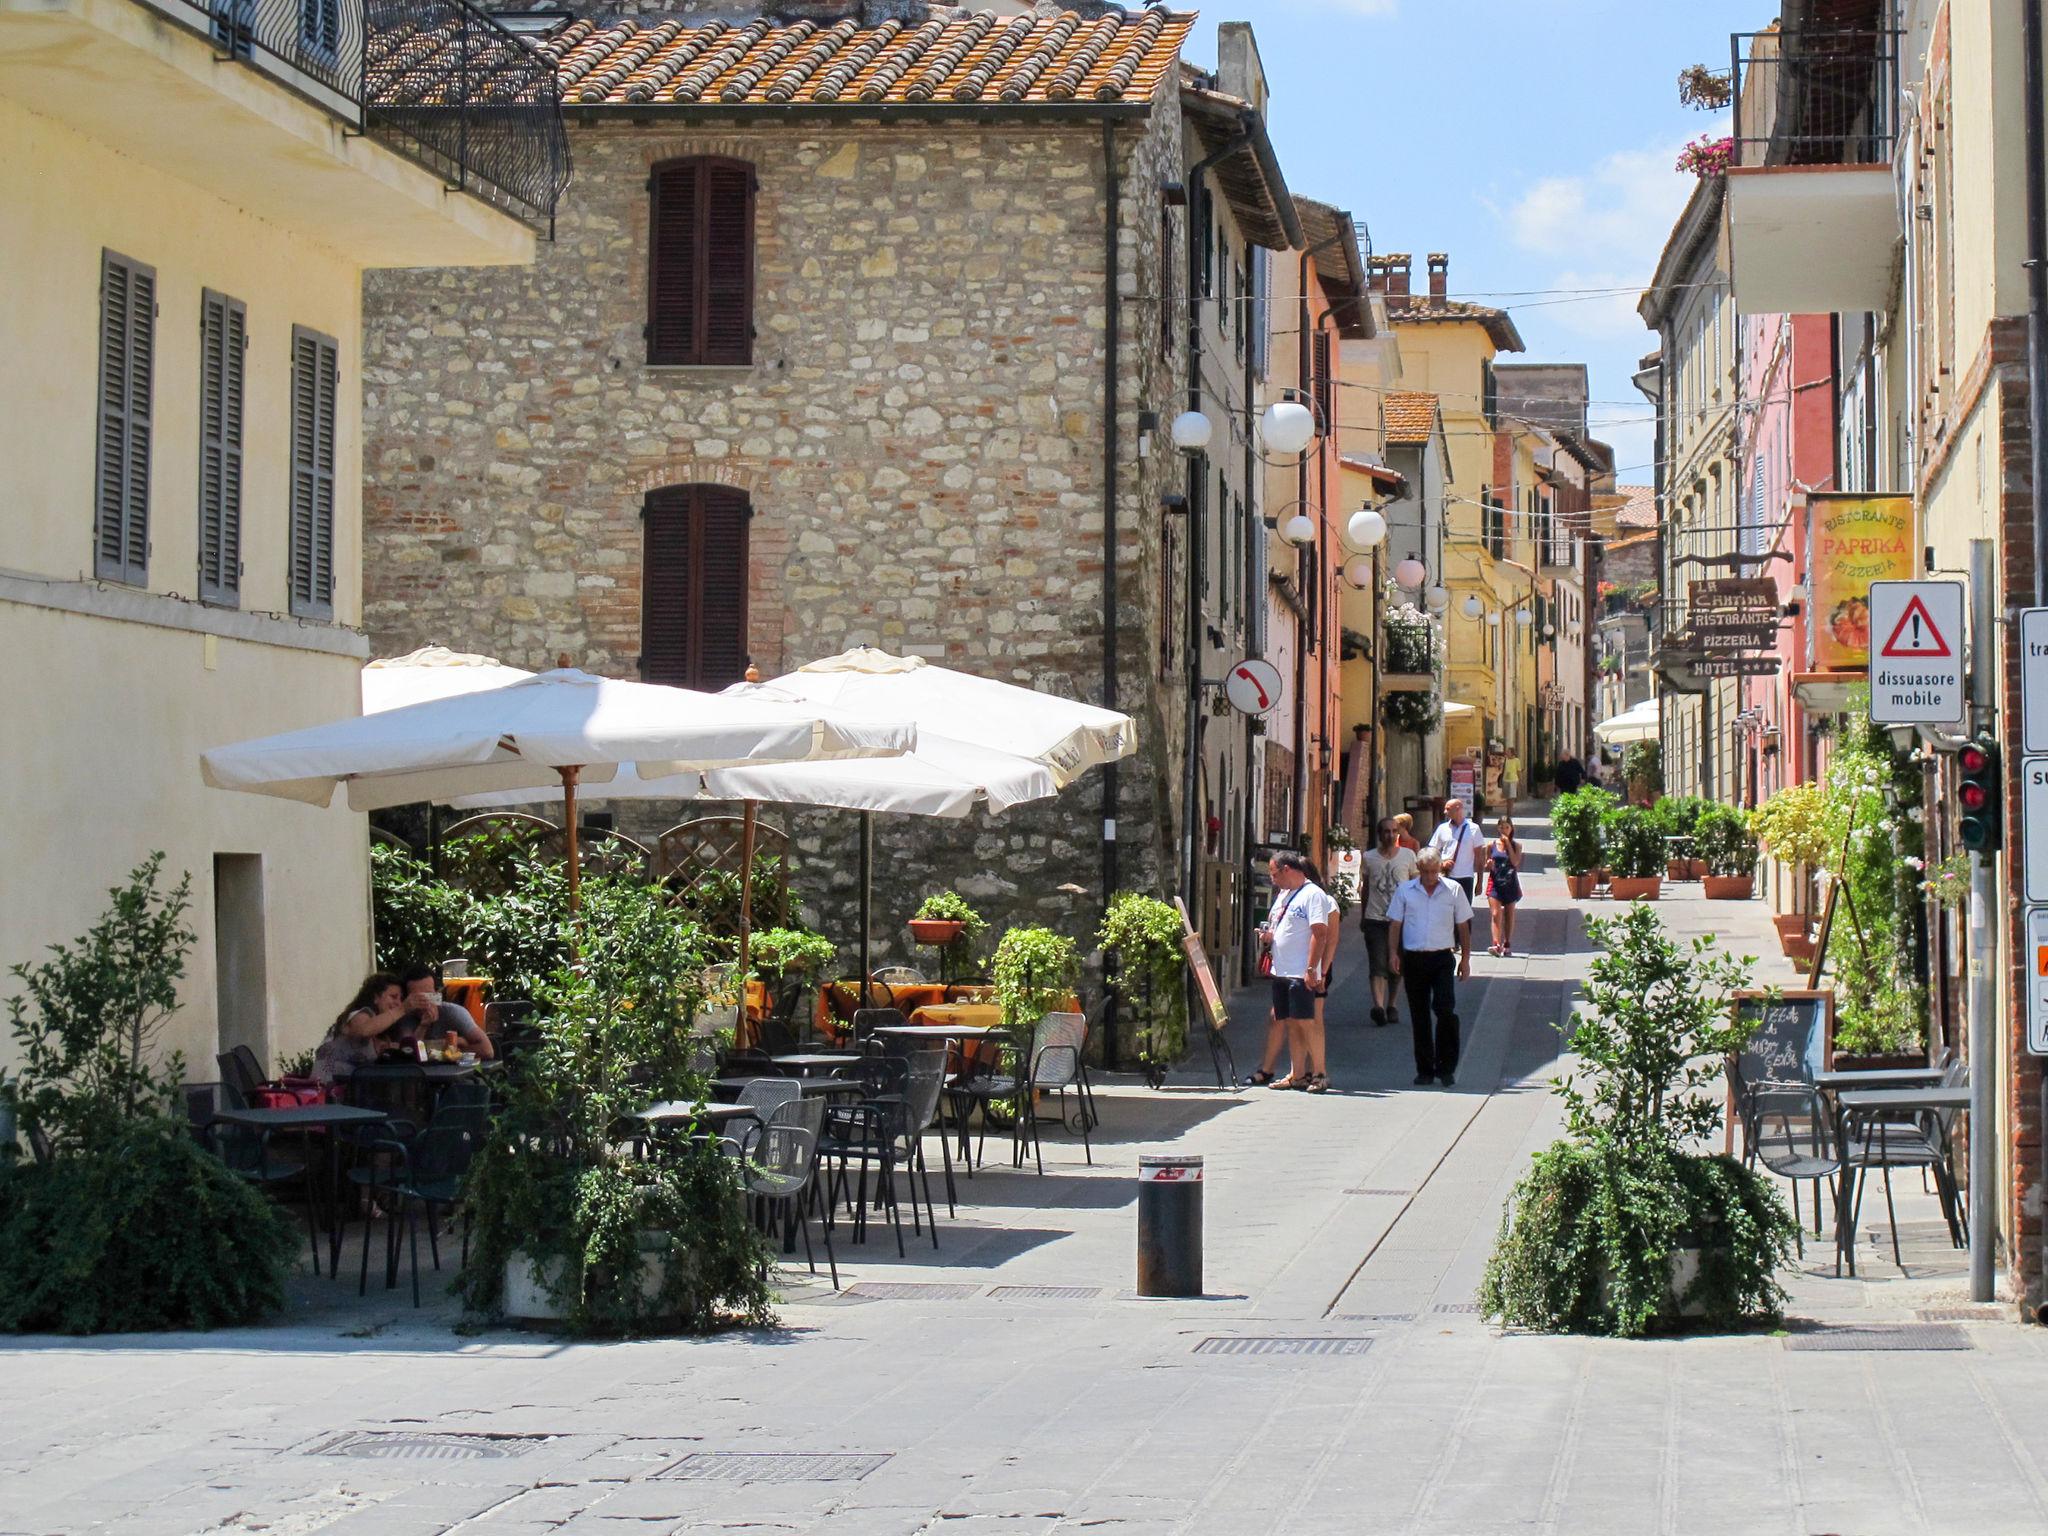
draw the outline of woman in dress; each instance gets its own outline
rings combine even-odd
[[[1491,919],[1491,953],[1504,958],[1511,955],[1516,908],[1522,895],[1519,879],[1524,853],[1516,837],[1512,819],[1503,815],[1497,822],[1496,835],[1488,849],[1488,896]]]
[[[312,1073],[316,1080],[330,1086],[351,1076],[358,1066],[374,1063],[384,1036],[412,1012],[403,999],[401,982],[397,976],[378,972],[366,978],[352,1002],[337,1017],[315,1054]]]

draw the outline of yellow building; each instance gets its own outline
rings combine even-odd
[[[1442,567],[1430,573],[1451,595],[1446,617],[1446,700],[1470,711],[1454,711],[1445,726],[1447,753],[1454,764],[1462,758],[1495,780],[1510,753],[1528,762],[1523,696],[1534,694],[1533,654],[1519,636],[1509,635],[1515,608],[1529,599],[1531,572],[1513,553],[1518,522],[1509,490],[1514,472],[1512,431],[1503,446],[1498,427],[1491,366],[1498,353],[1523,351],[1522,339],[1506,311],[1449,297],[1447,255],[1429,255],[1426,291],[1411,289],[1411,257],[1397,253],[1372,258],[1374,288],[1384,294],[1400,347],[1403,388],[1437,395],[1451,466]]]
[[[190,873],[195,943],[166,1045],[208,1078],[216,1051],[248,1043],[267,1064],[314,1043],[369,966],[366,829],[362,816],[203,788],[197,758],[207,747],[354,713],[360,706],[360,290],[367,267],[527,263],[567,170],[552,70],[478,13],[425,7],[407,14],[412,29],[468,28],[471,59],[494,59],[497,85],[525,78],[524,99],[499,105],[481,155],[464,155],[461,89],[453,76],[367,77],[365,60],[405,51],[355,0],[256,13],[223,34],[182,0],[0,0],[0,351],[12,362],[0,392],[0,649],[9,657],[0,768],[13,808],[0,839],[0,964],[27,961],[86,930],[131,868],[161,849],[171,881]]]

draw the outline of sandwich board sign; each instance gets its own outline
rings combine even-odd
[[[1965,719],[1964,584],[1950,581],[1878,581],[1869,588],[1871,721],[1883,725],[1956,725]]]

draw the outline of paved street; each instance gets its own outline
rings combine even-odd
[[[382,1296],[367,1307],[308,1276],[287,1326],[207,1337],[12,1341],[1,1354],[0,1534],[530,1536],[738,1530],[866,1536],[1323,1532],[1796,1533],[2039,1532],[2048,1522],[2048,1425],[2037,1410],[2047,1342],[1998,1314],[1961,1307],[1962,1267],[1913,1177],[1901,1184],[1908,1273],[1890,1266],[1888,1237],[1866,1209],[1866,1279],[1836,1281],[1813,1246],[1783,1334],[1636,1343],[1503,1336],[1475,1316],[1473,1292],[1510,1183],[1557,1124],[1544,1084],[1586,948],[1578,915],[1548,869],[1531,876],[1519,959],[1480,959],[1457,1089],[1413,1090],[1405,1029],[1370,1029],[1356,936],[1331,1010],[1334,1093],[1219,1092],[1192,1072],[1157,1096],[1128,1084],[1108,1091],[1092,1168],[1064,1134],[1049,1141],[1046,1176],[986,1171],[963,1187],[962,1215],[899,1262],[883,1240],[844,1259],[845,1293],[792,1276],[778,1332],[702,1340],[571,1346],[512,1332],[459,1336],[445,1304],[423,1316]],[[1167,1145],[1207,1157],[1208,1300],[1164,1303],[1133,1298],[1134,1154]],[[1679,927],[1719,929],[1760,952],[1769,933],[1762,904],[1706,904],[1690,888],[1663,908]],[[1236,1030],[1240,1070],[1256,1065],[1255,1018]],[[1924,1330],[1886,1336],[1845,1331],[1885,1323]],[[1969,1320],[1927,1329],[1924,1310]]]

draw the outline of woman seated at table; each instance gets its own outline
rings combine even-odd
[[[460,1038],[462,1050],[473,1053],[480,1060],[494,1060],[495,1051],[490,1038],[464,1007],[444,1000],[441,994],[441,979],[437,967],[417,962],[405,970],[401,978],[404,1006],[411,1016],[404,1028],[404,1038],[426,1040],[430,1045],[439,1044],[450,1033]]]
[[[374,1064],[381,1049],[397,1043],[397,1027],[414,1012],[405,1002],[399,977],[386,973],[374,973],[363,982],[353,1001],[343,1010],[314,1054],[313,1077],[327,1086],[346,1081],[358,1066]]]

